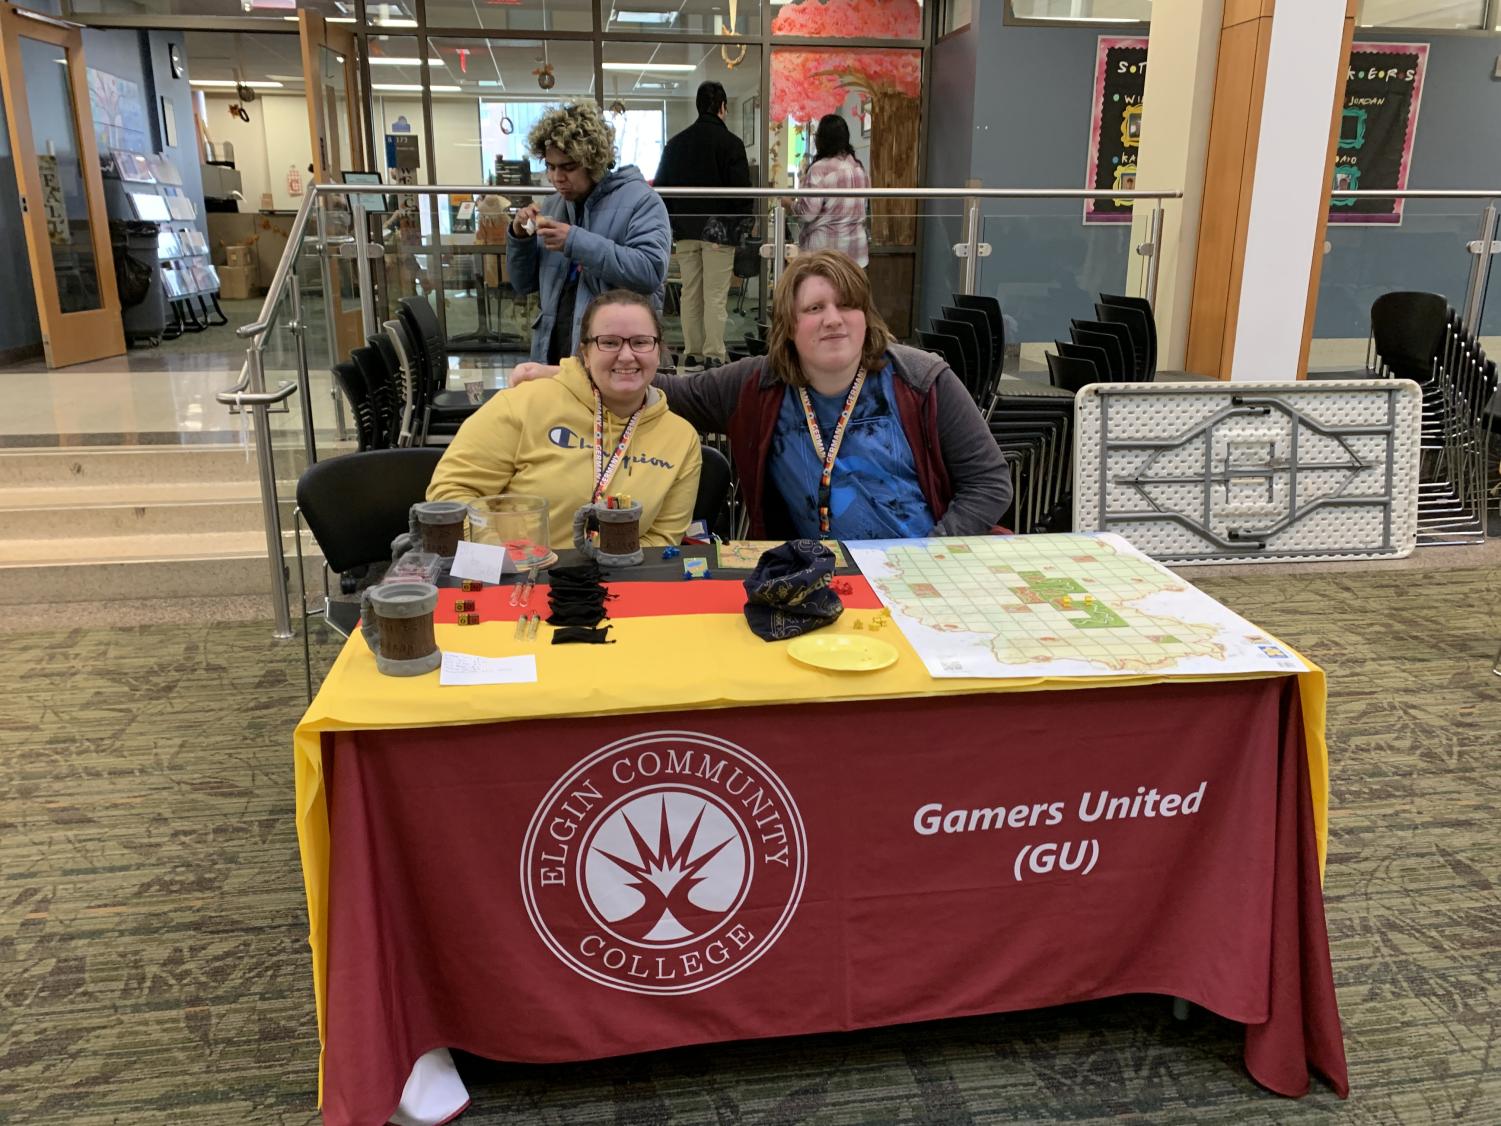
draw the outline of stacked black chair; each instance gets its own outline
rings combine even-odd
[[[1102,321],[1084,321],[1075,319],[1071,321],[1071,336],[1074,342],[1105,348],[1109,356],[1109,380],[1113,382],[1125,382],[1136,381],[1141,378],[1136,361],[1136,349],[1129,327],[1119,323]]]
[[[989,421],[993,435],[1013,466],[1016,495],[1009,526],[1020,532],[1072,530],[1071,495],[1073,392],[1010,378],[998,386],[996,415]]]
[[[1134,310],[1140,315],[1139,326],[1145,335],[1147,364],[1144,378],[1150,381],[1155,379],[1158,359],[1158,342],[1155,315],[1150,301],[1146,298],[1102,293],[1099,298],[1101,304],[1119,309]]]
[[[331,371],[336,385],[348,404],[354,420],[358,450],[363,452],[376,448],[378,428],[374,406],[368,393],[366,380],[353,361],[342,361],[333,365]]]
[[[1105,349],[1087,344],[1079,344],[1072,341],[1054,341],[1058,356],[1065,358],[1082,360],[1094,366],[1095,376],[1093,383],[1106,381],[1109,368],[1109,355]]]
[[[332,601],[328,589],[328,570],[340,575],[341,592],[352,595],[369,575],[370,566],[390,561],[392,539],[408,530],[410,506],[425,498],[426,489],[443,451],[435,449],[386,449],[356,453],[318,462],[308,467],[298,479],[294,523],[298,579],[304,616],[308,617],[301,529],[304,521],[323,554],[325,595],[321,609],[312,613],[321,617],[341,636],[348,636],[358,616],[357,604]],[[306,682],[309,701],[312,695],[309,635],[305,622],[303,632]]]
[[[1048,352],[1045,357],[1048,365],[1050,382],[1053,387],[1065,389],[1071,393],[1076,393],[1084,387],[1102,381],[1097,366],[1093,360]]]
[[[1371,329],[1368,345],[1368,369],[1374,373],[1413,380],[1425,386],[1433,382],[1435,365],[1449,340],[1454,339],[1454,315],[1443,295],[1424,292],[1399,291],[1381,295],[1373,302],[1370,313]]]
[[[1138,381],[1151,381],[1155,373],[1155,357],[1151,353],[1150,340],[1151,336],[1146,315],[1139,309],[1125,306],[1096,302],[1095,307],[1096,317],[1099,322],[1121,324],[1128,330],[1133,357],[1134,378]]]
[[[994,358],[992,377],[989,386],[983,388],[979,401],[989,419],[997,406],[998,389],[1005,361],[1007,343],[1005,333],[1004,318],[999,300],[993,296],[956,294],[953,299],[957,308],[980,311],[986,318],[991,338],[991,351]]]
[[[412,359],[420,376],[420,408],[416,439],[419,444],[426,444],[431,436],[452,436],[467,418],[496,393],[494,389],[487,390],[478,404],[471,402],[466,392],[447,390],[447,351],[439,321],[430,303],[424,297],[410,296],[399,302],[399,318],[406,327],[413,347]]]
[[[396,361],[394,350],[384,336],[371,337],[367,344],[352,351],[350,357],[363,378],[373,409],[375,426],[374,449],[395,448],[399,435],[402,406],[399,368]]]
[[[956,336],[928,331],[920,331],[918,335],[920,346],[925,350],[940,356],[957,375],[963,371],[965,360],[960,341]]]
[[[988,406],[991,390],[994,384],[1001,358],[994,350],[994,343],[989,320],[983,311],[945,304],[942,308],[943,321],[965,323],[971,327],[975,337],[977,349],[977,360],[976,367],[966,385],[977,404],[983,409]]]
[[[982,380],[980,343],[974,326],[964,321],[956,321],[944,318],[936,318],[930,321],[930,328],[935,333],[956,338],[959,342],[962,362],[954,371],[973,396]]]

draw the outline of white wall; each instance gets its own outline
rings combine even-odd
[[[434,144],[436,149],[437,182],[443,184],[481,184],[486,181],[480,137],[479,106],[478,100],[436,97],[433,101]],[[429,183],[421,101],[415,98],[377,97],[375,103],[375,137],[378,160],[384,173],[384,144],[390,123],[404,115],[418,136],[424,166],[418,170],[418,183]]]
[[[263,95],[245,107],[251,118],[248,124],[228,114],[228,106],[239,101],[235,96],[209,95],[205,99],[209,137],[217,143],[228,142],[234,145],[236,169],[241,173],[244,202],[239,210],[249,212],[261,210],[263,192],[272,194],[273,210],[298,210],[304,197],[290,195],[287,190],[287,173],[293,165],[301,170],[304,188],[311,178],[307,172],[312,156],[306,101],[302,96]]]

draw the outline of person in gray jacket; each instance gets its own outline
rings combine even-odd
[[[875,307],[866,273],[841,251],[823,250],[795,257],[779,280],[774,293],[767,355],[746,358],[691,376],[656,375],[653,384],[667,394],[669,407],[701,432],[727,434],[753,539],[830,538],[849,540],[990,534],[1011,504],[1012,484],[1008,467],[980,411],[955,373],[938,356],[894,342]],[[512,374],[512,384],[554,374],[555,368],[523,363]]]
[[[519,209],[508,232],[507,261],[511,283],[517,296],[539,291],[541,312],[533,326],[531,359],[552,364],[576,352],[582,312],[594,296],[618,287],[647,295],[660,310],[672,241],[668,213],[663,202],[634,165],[615,168],[614,133],[593,101],[566,104],[541,116],[528,135],[529,150],[546,164],[548,179],[557,192],[540,204]]]

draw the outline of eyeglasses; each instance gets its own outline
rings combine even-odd
[[[633,353],[645,353],[656,349],[660,343],[660,336],[638,335],[627,337],[615,335],[599,335],[583,339],[584,344],[592,344],[603,353],[618,353],[627,343]]]

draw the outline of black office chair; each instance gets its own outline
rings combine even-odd
[[[344,455],[310,465],[298,479],[293,517],[299,591],[304,620],[303,627],[306,684],[309,701],[313,697],[307,617],[322,616],[329,627],[347,638],[358,618],[358,604],[332,601],[328,588],[328,570],[339,573],[341,593],[354,594],[371,565],[390,561],[392,540],[408,530],[410,505],[425,499],[426,489],[443,451],[437,449],[383,449]],[[301,530],[304,521],[323,555],[325,595],[321,610],[308,612]]]
[[[1368,348],[1368,367],[1373,373],[1388,374],[1426,384],[1432,382],[1434,362],[1444,348],[1449,309],[1446,298],[1435,293],[1405,291],[1382,294],[1372,304],[1370,314],[1371,333]]]
[[[723,539],[731,538],[731,526],[729,500],[733,479],[732,467],[727,457],[713,446],[705,444],[701,446],[702,468],[693,514],[694,520],[703,520],[709,532]]]
[[[1147,380],[1155,380],[1158,361],[1158,340],[1154,309],[1151,302],[1146,298],[1123,295],[1100,293],[1100,301],[1107,305],[1136,310],[1141,313],[1145,323],[1147,346]]]

